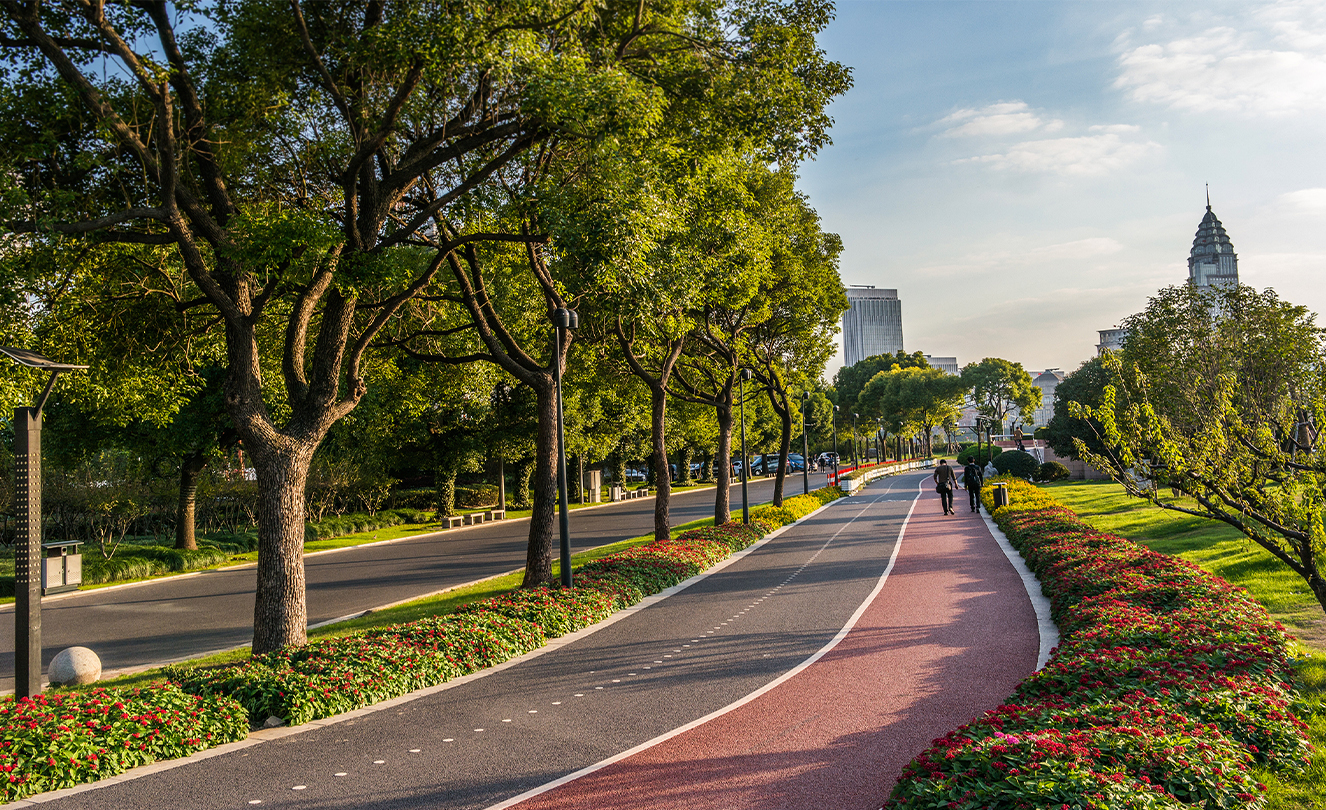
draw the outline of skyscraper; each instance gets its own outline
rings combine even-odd
[[[1225,229],[1212,210],[1208,194],[1206,211],[1195,236],[1189,257],[1189,283],[1201,287],[1238,285],[1237,257]]]
[[[849,367],[868,357],[884,354],[893,354],[903,349],[901,308],[896,289],[877,289],[872,285],[851,285],[846,290],[850,308],[843,316],[843,333],[845,364]]]

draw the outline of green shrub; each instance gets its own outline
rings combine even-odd
[[[976,460],[978,464],[983,466],[992,459],[1004,452],[1003,449],[997,446],[992,447],[983,444],[978,451],[977,447],[974,445],[967,447],[960,451],[956,460],[959,466],[964,466],[972,460]]]
[[[1045,482],[1049,482],[1063,480],[1071,477],[1071,473],[1067,467],[1061,463],[1056,461],[1051,461],[1041,464],[1036,475],[1037,480]]]
[[[993,464],[996,470],[1003,474],[1014,475],[1028,481],[1036,475],[1040,467],[1040,463],[1031,455],[1023,451],[1010,450],[1002,453],[995,457]]]
[[[456,487],[456,504],[462,508],[480,508],[495,505],[498,500],[498,488],[491,484],[478,484],[466,487]]]
[[[11,802],[33,794],[66,788],[112,776],[154,761],[178,758],[222,744],[246,738],[249,728],[243,707],[230,697],[188,695],[170,683],[130,691],[97,689],[89,692],[51,692],[15,701],[13,695],[0,697],[0,772],[8,777],[0,780],[0,800]]]

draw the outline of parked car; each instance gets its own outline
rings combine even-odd
[[[794,472],[801,472],[805,470],[806,464],[804,456],[792,452],[788,457],[789,471]]]
[[[627,467],[625,471],[625,478],[627,482],[637,481],[637,482],[646,480],[647,476],[646,471],[642,468]]]

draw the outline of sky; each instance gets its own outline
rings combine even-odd
[[[842,235],[842,281],[899,289],[906,351],[957,357],[962,365],[992,355],[1020,362],[1029,370],[1074,369],[1094,354],[1099,331],[1144,308],[1150,294],[1187,279],[1187,259],[1210,185],[1211,205],[1234,243],[1242,281],[1322,313],[1326,301],[1326,0],[1258,3],[1082,0],[958,1],[839,0],[836,19],[819,39],[828,56],[853,68],[854,88],[831,105],[833,144],[801,168],[800,187],[820,214],[824,229]],[[826,376],[842,365],[841,348]]]

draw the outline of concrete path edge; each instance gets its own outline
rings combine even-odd
[[[999,544],[1001,549],[1020,576],[1034,609],[1037,621],[1040,641],[1036,671],[1040,671],[1045,666],[1054,650],[1060,642],[1059,630],[1051,616],[1051,603],[1048,597],[1044,595],[1041,583],[1027,566],[1022,556],[1011,544],[1007,537],[995,523],[989,514],[982,510],[980,514],[991,534]]]

